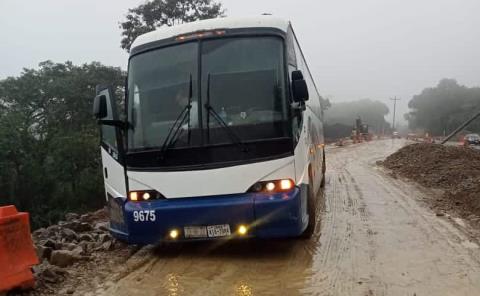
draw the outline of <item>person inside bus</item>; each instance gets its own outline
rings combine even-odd
[[[182,125],[182,129],[186,130],[190,127],[191,128],[197,128],[199,123],[198,122],[198,102],[192,99],[191,103],[190,114],[189,113],[190,124],[186,123]],[[177,104],[179,112],[185,108],[188,104],[189,103],[189,99],[188,88],[182,87],[177,91],[175,98],[175,103]]]

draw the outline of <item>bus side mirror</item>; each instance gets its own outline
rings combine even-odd
[[[107,103],[106,96],[104,95],[97,95],[94,100],[93,109],[93,113],[96,119],[97,118],[99,120],[105,118],[107,115]]]
[[[302,72],[300,70],[296,70],[292,72],[292,84],[293,100],[296,102],[303,102],[308,100],[309,98],[308,88]]]

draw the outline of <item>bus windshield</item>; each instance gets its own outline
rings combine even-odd
[[[133,128],[128,132],[128,145],[130,151],[159,148],[163,146],[169,133],[177,132],[171,146],[177,148],[233,144],[231,137],[232,132],[241,142],[255,141],[289,136],[284,63],[282,39],[275,37],[235,37],[191,42],[150,51],[132,57],[129,64],[128,93],[128,116]],[[179,128],[173,127],[176,121]]]

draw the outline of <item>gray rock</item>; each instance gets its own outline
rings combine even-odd
[[[84,233],[79,236],[79,241],[84,241],[91,242],[93,241],[93,237],[90,234]]]
[[[52,232],[58,232],[60,229],[61,228],[57,225],[52,225],[48,227],[47,226],[47,231]]]
[[[66,250],[56,250],[51,253],[51,254],[49,262],[53,265],[55,265],[61,267],[65,267],[69,266],[83,258],[81,258],[72,251]]]
[[[111,241],[112,239],[112,237],[108,234],[107,234],[103,233],[105,234],[100,234],[98,237],[97,242],[102,243],[102,244],[108,241]]]
[[[90,224],[83,222],[76,221],[72,221],[63,225],[63,228],[66,228],[72,230],[76,232],[83,232],[92,231],[93,229],[93,228]]]
[[[44,265],[42,270],[39,272],[37,276],[41,278],[46,282],[51,283],[56,283],[62,281],[63,281],[64,277],[67,273],[65,270],[59,267],[51,265]]]
[[[62,239],[63,238],[68,241],[78,240],[78,236],[77,233],[73,230],[69,228],[63,228],[61,231],[62,235]]]
[[[109,230],[109,222],[99,222],[95,224],[94,228],[98,230],[105,231],[103,232],[108,232]]]
[[[68,222],[75,221],[73,220],[78,220],[80,217],[80,215],[75,213],[69,213],[65,214],[65,220]]]
[[[46,228],[40,228],[38,229],[33,232],[33,236],[38,237],[44,237],[47,233],[47,232]]]
[[[58,249],[68,250],[71,251],[78,247],[80,245],[71,243],[64,242],[66,243],[62,243]]]
[[[106,251],[108,251],[112,249],[113,244],[111,240],[109,241],[108,241],[102,244],[102,249]]]
[[[75,256],[81,258],[84,253],[84,251],[82,247],[80,246],[78,246],[72,250],[72,252],[74,255]]]
[[[37,256],[40,260],[41,261],[44,259],[50,260],[49,259],[53,250],[52,248],[43,246],[41,245],[36,245],[35,248]]]
[[[54,241],[50,239],[47,240],[41,244],[44,245],[42,246],[53,249],[57,249],[57,245],[56,245],[55,241]]]

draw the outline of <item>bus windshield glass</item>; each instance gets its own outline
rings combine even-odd
[[[283,49],[283,40],[276,37],[236,37],[196,41],[163,48],[139,54],[131,58],[129,66],[128,93],[128,116],[132,126],[128,133],[128,143],[130,151],[149,149],[157,149],[163,146],[170,132],[172,139],[169,148],[186,148],[191,147],[235,144],[231,137],[232,133],[242,142],[248,142],[288,137],[288,120]]]

